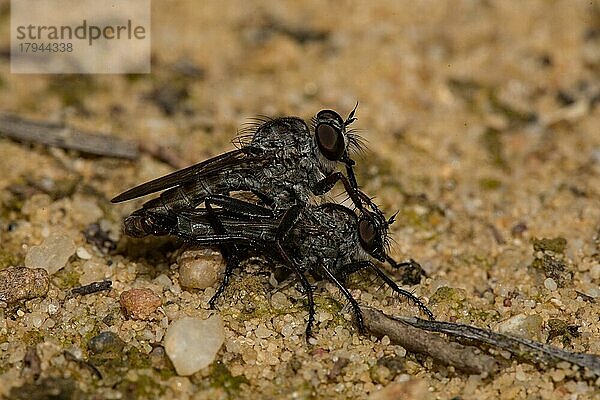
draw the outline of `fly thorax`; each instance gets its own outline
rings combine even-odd
[[[321,152],[315,142],[313,149],[313,153],[318,165],[320,171],[326,176],[331,175],[337,168],[338,161],[328,160]]]
[[[354,261],[367,261],[373,259],[373,257],[366,251],[363,248],[359,242],[358,238],[356,238],[355,255],[356,256],[352,257],[357,259]]]

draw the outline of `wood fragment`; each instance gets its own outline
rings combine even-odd
[[[14,115],[0,114],[0,135],[19,141],[43,144],[49,146],[80,151],[80,152],[95,155],[136,160],[139,155],[138,145],[134,142],[103,134],[80,130],[63,125],[49,122],[28,120]]]
[[[495,332],[489,330],[467,325],[438,321],[429,321],[414,317],[402,317],[393,320],[409,324],[413,327],[432,332],[443,333],[458,339],[467,339],[509,351],[518,358],[532,362],[541,363],[553,366],[560,362],[564,361],[586,369],[591,375],[600,376],[600,356],[592,354],[576,353],[567,351],[553,346],[527,339]]]
[[[362,308],[365,326],[370,332],[379,337],[387,335],[392,342],[404,347],[407,351],[426,355],[432,357],[435,361],[452,367],[468,374],[484,374],[491,375],[499,370],[499,364],[497,360],[486,354],[482,354],[480,350],[475,347],[462,345],[458,343],[449,341],[441,336],[414,327],[398,319],[392,318],[377,310],[367,307]]]
[[[112,281],[108,280],[103,280],[105,281],[94,282],[87,285],[74,288],[71,291],[72,294],[77,295],[87,295],[95,293],[101,291],[109,290],[112,285]]]

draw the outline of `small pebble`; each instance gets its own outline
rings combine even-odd
[[[257,337],[262,339],[267,338],[272,335],[273,335],[274,332],[268,329],[264,323],[260,323],[262,324],[259,324],[255,331],[255,333]]]
[[[275,292],[271,297],[270,302],[271,300],[271,304],[274,308],[279,310],[283,310],[290,307],[291,304],[287,297],[284,293],[280,292]]]
[[[90,339],[87,345],[89,351],[95,355],[102,355],[102,358],[108,359],[117,358],[122,356],[121,352],[125,346],[125,342],[114,332],[106,331],[99,334]]]
[[[565,370],[563,369],[553,369],[549,374],[554,382],[559,382],[565,379],[566,375]]]
[[[41,245],[31,247],[28,252],[25,258],[25,266],[29,268],[43,268],[51,275],[55,273],[64,267],[70,258],[76,251],[76,247],[72,238],[63,233],[52,233]]]
[[[553,291],[557,290],[557,284],[552,278],[548,278],[544,280],[544,285],[548,290]]]
[[[187,250],[183,252],[179,258],[179,281],[182,287],[190,288],[203,289],[213,286],[219,282],[225,267],[225,264],[222,255],[217,251],[210,249],[201,249],[199,250]]]
[[[517,365],[515,371],[515,376],[516,380],[523,382],[527,380],[527,376],[523,370],[521,365]]]
[[[187,317],[177,320],[170,325],[165,336],[164,345],[166,353],[172,362],[178,374],[184,376],[191,375],[200,370],[210,365],[214,360],[218,351],[224,342],[224,330],[222,318],[218,315],[214,315],[205,320]]]
[[[83,247],[78,247],[76,251],[77,256],[81,259],[86,260],[88,260],[92,258],[92,255]]]
[[[148,319],[151,315],[162,303],[161,298],[149,288],[137,288],[135,289],[127,290],[120,295],[120,303],[125,314],[128,318],[141,320]]]
[[[169,290],[173,287],[173,283],[172,282],[168,276],[164,274],[160,274],[160,275],[156,277],[153,281],[153,283],[158,285],[162,287],[164,291],[165,290]]]
[[[531,315],[518,314],[499,323],[496,328],[500,333],[506,333],[533,340],[538,340],[541,333],[543,320],[541,316],[537,314]]]
[[[0,271],[0,300],[9,303],[14,303],[23,300],[31,299],[44,296],[48,293],[49,287],[49,280],[47,271],[41,268],[31,269],[23,267],[12,267]]]
[[[104,280],[105,276],[105,263],[101,263],[100,260],[87,260],[81,267],[83,273],[80,275],[79,280],[80,285],[87,285],[91,283]]]
[[[592,279],[599,279],[600,277],[600,263],[598,263],[591,266],[590,271],[590,275]]]

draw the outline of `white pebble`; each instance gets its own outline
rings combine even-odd
[[[531,299],[528,299],[523,301],[523,305],[532,309],[536,307],[536,301]]]
[[[260,323],[262,324],[259,324],[255,331],[255,333],[257,337],[262,339],[267,338],[273,334],[274,332],[268,329],[264,323]]]
[[[294,332],[293,326],[287,324],[283,326],[281,330],[281,334],[286,337],[287,337],[291,336]]]
[[[55,273],[64,267],[71,256],[75,253],[76,249],[73,239],[63,233],[52,233],[41,245],[31,247],[28,252],[25,258],[25,266],[29,268],[44,268],[50,275]]]
[[[535,340],[539,337],[542,327],[542,317],[538,314],[528,315],[522,314],[518,314],[497,324],[496,328],[498,332],[512,334],[517,336]]]
[[[172,288],[173,284],[169,277],[168,276],[164,274],[160,274],[160,275],[156,277],[152,282],[160,286],[165,290],[169,290]]]
[[[211,364],[214,360],[218,351],[224,342],[224,330],[222,318],[218,315],[214,315],[205,320],[187,317],[177,320],[170,325],[165,336],[164,345],[166,352],[173,364],[178,374],[184,376],[189,376]]]
[[[405,357],[407,353],[406,349],[400,346],[395,346],[394,349],[395,354],[400,357]]]
[[[544,285],[548,290],[553,291],[557,290],[557,284],[552,278],[548,278],[544,280]]]
[[[527,380],[527,376],[520,365],[517,365],[515,371],[515,376],[516,380],[523,382]]]
[[[76,251],[77,256],[81,259],[86,260],[88,260],[92,258],[92,255],[83,247],[78,247]]]

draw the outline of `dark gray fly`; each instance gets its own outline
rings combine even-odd
[[[306,332],[309,338],[315,315],[312,286],[308,283],[307,274],[317,279],[326,279],[336,285],[352,306],[359,329],[365,331],[361,311],[357,302],[345,286],[346,279],[352,274],[359,271],[368,270],[372,272],[396,293],[413,301],[430,319],[434,319],[433,314],[420,300],[411,293],[401,288],[376,264],[376,260],[386,261],[385,248],[387,244],[387,226],[391,221],[374,222],[374,218],[359,216],[352,210],[342,205],[333,203],[305,206],[292,206],[282,217],[242,217],[238,211],[231,212],[224,208],[210,210],[200,209],[178,213],[176,219],[171,226],[171,233],[191,243],[208,246],[238,245],[245,252],[244,257],[259,255],[265,256],[288,267],[297,275],[308,298],[309,316]],[[215,229],[215,218],[219,227]],[[218,229],[223,233],[215,233]]]
[[[202,204],[221,205],[228,202],[226,197],[232,192],[241,191],[250,192],[271,209],[274,215],[279,215],[295,204],[307,205],[314,196],[323,194],[330,190],[337,181],[341,180],[356,206],[362,209],[362,204],[355,194],[357,186],[352,167],[354,162],[349,156],[349,151],[360,148],[360,138],[346,127],[355,120],[355,109],[345,121],[333,110],[324,110],[319,112],[313,120],[313,130],[302,120],[295,117],[286,117],[262,120],[260,124],[249,128],[251,132],[238,137],[239,148],[132,188],[112,199],[114,204],[162,191],[159,197],[150,200],[124,220],[124,230],[129,236],[139,237],[164,233],[162,221],[164,217],[182,210],[191,210]],[[346,166],[348,178],[336,170],[340,163]]]

